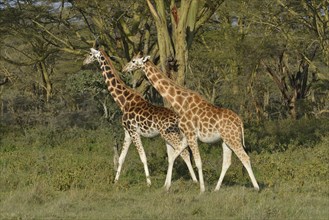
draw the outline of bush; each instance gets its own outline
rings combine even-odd
[[[321,138],[329,134],[329,123],[327,123],[327,120],[319,119],[312,119],[304,118],[299,120],[290,120],[290,119],[274,121],[267,121],[261,124],[246,125],[245,134],[246,147],[258,152],[267,151],[271,152],[284,151],[292,147],[312,147],[321,141]]]

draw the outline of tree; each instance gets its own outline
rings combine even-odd
[[[302,111],[300,107],[303,100],[307,100],[310,95],[312,90],[312,86],[316,81],[319,74],[328,70],[328,60],[327,53],[323,46],[328,43],[323,39],[324,35],[328,35],[328,31],[325,24],[328,14],[328,10],[324,11],[322,16],[322,9],[327,8],[324,1],[319,3],[315,8],[315,1],[291,1],[288,5],[279,0],[278,3],[272,3],[272,10],[265,13],[257,23],[263,26],[269,37],[264,41],[266,46],[273,49],[270,51],[263,51],[263,56],[261,62],[267,72],[277,86],[281,94],[284,103],[288,110],[290,116],[295,119],[301,116]],[[322,58],[327,57],[321,60],[315,58],[319,57],[319,51],[322,51]],[[262,18],[268,17],[266,21]]]
[[[217,96],[215,104],[229,106],[239,112],[246,112],[251,119],[274,118],[290,116],[294,119],[310,113],[313,108],[325,108],[326,104],[320,104],[328,92],[323,89],[326,84],[326,74],[328,70],[328,66],[323,58],[322,46],[320,45],[321,39],[315,31],[316,27],[312,29],[305,27],[301,19],[307,17],[306,11],[299,10],[299,17],[291,16],[290,9],[302,8],[303,2],[296,1],[287,8],[283,7],[278,1],[260,1],[254,0],[247,3],[243,1],[225,2],[216,13],[217,29],[214,24],[208,23],[203,30],[197,41],[196,47],[191,65],[194,73],[189,76],[189,84],[199,85],[197,81],[202,82],[199,91],[204,93],[211,101],[213,94],[208,91],[213,91],[214,84],[206,81],[216,74],[220,82],[217,88]],[[319,3],[319,10],[324,7]],[[322,12],[324,20],[326,15]]]
[[[11,8],[5,8],[1,17],[1,29],[4,30],[5,35],[1,46],[4,52],[5,53],[1,53],[1,59],[16,66],[25,66],[30,67],[31,72],[36,72],[40,79],[34,82],[38,82],[43,91],[46,102],[49,102],[53,92],[53,88],[50,76],[53,69],[54,54],[59,51],[53,47],[45,35],[44,31],[39,28],[39,23],[34,19],[39,19],[49,23],[52,19],[49,13],[49,7],[45,6],[36,6],[34,2],[27,2],[23,5],[18,1],[16,6],[7,6]]]
[[[16,78],[10,81],[9,86],[2,86],[4,99],[13,98],[12,102],[4,100],[3,103],[20,103],[28,97],[37,104],[37,112],[55,111],[60,104],[63,111],[79,111],[84,108],[77,102],[83,102],[82,98],[88,93],[89,101],[95,97],[107,116],[106,111],[113,106],[104,96],[92,89],[79,92],[83,86],[95,86],[83,82],[88,81],[88,73],[97,72],[97,68],[79,75],[83,59],[97,39],[100,44],[113,57],[115,66],[119,71],[135,52],[141,51],[151,56],[154,62],[176,82],[202,93],[207,99],[217,105],[233,109],[251,120],[276,118],[290,116],[294,118],[307,114],[321,112],[327,109],[328,86],[328,2],[323,0],[318,1],[252,0],[247,3],[243,0],[237,1],[188,0],[166,1],[162,0],[128,1],[101,0],[87,1],[68,0],[22,1],[7,0],[0,3],[0,65],[5,66]],[[154,102],[161,102],[161,98],[150,86],[142,73],[138,72],[132,75],[122,75],[122,79]],[[67,80],[81,80],[80,87],[74,83]],[[19,102],[15,102],[16,94],[23,94]],[[101,83],[95,85],[101,90]],[[78,98],[73,97],[75,93],[79,93]],[[85,81],[78,77],[86,77]]]
[[[169,1],[157,0],[153,2],[148,0],[144,2],[138,1],[97,1],[91,2],[71,1],[73,5],[73,9],[79,12],[82,18],[87,25],[90,33],[91,39],[98,37],[101,43],[112,55],[117,56],[117,61],[122,66],[129,60],[134,53],[141,51],[145,54],[150,54],[156,63],[158,62],[162,70],[167,73],[176,81],[180,84],[184,84],[188,57],[188,51],[192,44],[194,37],[202,26],[207,22],[220,6],[223,1],[203,1],[195,0]],[[140,92],[144,93],[148,90],[149,86],[143,79],[145,78],[137,74],[138,80],[135,76],[133,85],[137,86]],[[151,12],[152,17],[148,16]],[[154,30],[154,23],[156,28]]]
[[[210,1],[188,0],[182,0],[178,2],[172,0],[169,5],[166,1],[160,0],[155,0],[155,8],[150,0],[147,0],[147,3],[153,18],[154,18],[157,29],[157,37],[161,68],[164,72],[168,70],[167,66],[168,58],[174,58],[174,64],[177,65],[177,69],[173,68],[170,71],[177,71],[177,76],[173,77],[177,83],[183,85],[185,82],[185,77],[188,58],[188,51],[192,44],[194,37],[198,31],[212,16],[223,2],[224,1]],[[174,74],[170,73],[168,74],[172,75]]]
[[[293,20],[297,21],[301,25],[306,28],[314,34],[315,43],[319,45],[321,49],[323,62],[329,67],[329,24],[328,26],[329,20],[329,2],[326,0],[315,1],[315,0],[290,1],[282,0],[277,0],[278,4],[284,8],[287,13]]]

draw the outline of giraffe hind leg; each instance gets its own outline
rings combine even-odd
[[[168,191],[171,185],[172,175],[173,165],[175,160],[178,156],[179,155],[182,157],[186,164],[189,170],[191,176],[194,182],[197,182],[197,179],[194,171],[192,166],[190,158],[189,153],[186,148],[173,148],[171,145],[167,144],[166,143],[168,158],[168,168],[165,182],[164,186],[167,191]]]
[[[246,168],[251,180],[253,185],[255,189],[255,190],[259,191],[259,186],[257,182],[253,172],[252,169],[250,161],[250,159],[249,159],[245,161],[242,161],[243,164],[245,168]]]
[[[240,160],[246,169],[248,173],[254,188],[258,191],[259,191],[259,186],[257,182],[253,172],[252,169],[251,165],[250,158],[245,151],[242,144],[237,144],[234,146],[238,146],[240,147],[231,148]]]
[[[131,136],[139,154],[141,160],[144,166],[145,175],[146,175],[147,186],[150,186],[151,184],[150,176],[148,167],[147,162],[147,160],[143,145],[142,144],[140,136],[138,133],[133,133]]]
[[[186,164],[188,168],[190,175],[193,181],[194,182],[198,182],[198,181],[195,174],[193,167],[192,167],[190,155],[188,149],[185,148],[181,153],[180,155]]]
[[[187,145],[187,141],[185,137],[182,138],[180,132],[176,133],[177,132],[162,132],[161,134],[164,139],[166,140],[166,144],[168,157],[168,168],[167,172],[166,179],[164,186],[168,191],[169,189],[171,184],[172,176],[172,171],[174,162],[179,155],[182,157],[187,166],[192,179],[195,182],[197,182],[197,179],[191,163],[190,156],[190,155],[187,149],[186,150]]]
[[[164,186],[167,191],[168,191],[171,185],[172,174],[173,166],[175,160],[179,154],[179,152],[175,151],[170,144],[166,143],[168,159],[168,166],[166,178]]]

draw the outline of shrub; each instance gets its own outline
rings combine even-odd
[[[290,120],[290,119],[274,121],[267,121],[261,124],[246,125],[245,134],[245,139],[247,147],[258,152],[265,151],[274,152],[287,150],[290,147],[312,147],[320,141],[322,137],[326,136],[329,132],[329,123],[327,123],[327,120],[319,119],[312,119],[304,118],[300,120]]]

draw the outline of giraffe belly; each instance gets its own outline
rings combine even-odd
[[[213,143],[219,141],[221,137],[219,133],[202,134],[199,131],[198,133],[198,138],[201,142],[208,143]]]
[[[159,135],[159,131],[155,129],[151,129],[145,130],[138,127],[137,130],[138,133],[142,136],[148,138],[154,137],[158,135]]]

